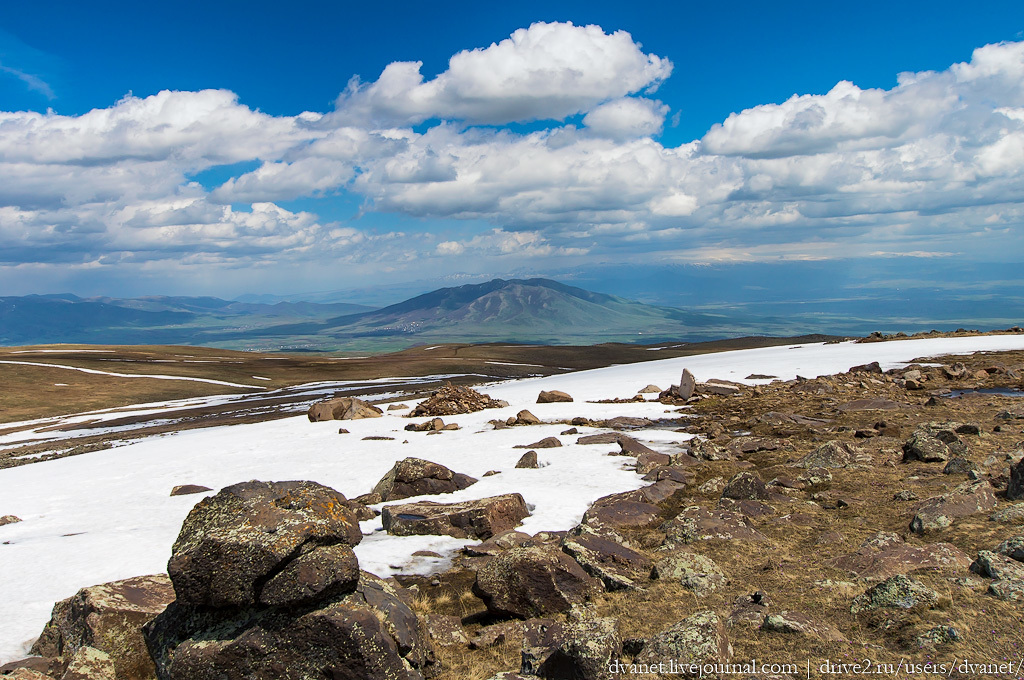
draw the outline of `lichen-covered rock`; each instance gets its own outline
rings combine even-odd
[[[719,446],[710,440],[702,439],[696,439],[689,442],[689,455],[707,461],[731,460],[733,456],[726,448]]]
[[[617,631],[617,620],[610,618],[591,618],[563,624],[547,620],[527,621],[521,657],[521,673],[550,680],[604,680],[609,677],[608,666],[620,657],[622,652],[622,643]]]
[[[72,658],[65,672],[61,677],[61,680],[118,680],[115,669],[115,664],[107,653],[92,647],[85,646],[78,649]]]
[[[154,671],[142,633],[142,627],[165,609],[176,598],[168,576],[161,574],[136,577],[81,589],[73,596],[55,604],[50,620],[31,650],[32,654],[59,659],[58,671],[63,672],[79,650],[88,647],[108,655],[119,680],[143,680],[153,677]]]
[[[391,470],[376,484],[372,492],[380,495],[382,501],[392,501],[415,496],[451,493],[468,487],[479,481],[469,476],[454,472],[445,466],[418,458],[409,457],[395,463]]]
[[[0,526],[4,526],[10,524],[17,523],[23,521],[22,519],[14,515],[4,515],[0,517]]]
[[[562,549],[579,563],[588,574],[601,580],[608,590],[635,589],[641,587],[650,577],[653,565],[648,557],[624,545],[624,539],[610,532],[598,533],[586,525],[582,525],[563,540]]]
[[[267,581],[260,591],[259,602],[266,605],[297,605],[309,603],[353,589],[359,580],[358,560],[350,546],[339,544],[323,546],[307,543],[300,550],[300,554],[288,562],[284,568]]]
[[[903,461],[944,462],[956,456],[965,456],[968,451],[967,445],[960,437],[955,429],[956,424],[931,423],[918,428],[905,443],[903,447]]]
[[[383,528],[390,534],[402,536],[417,535],[446,535],[458,538],[473,538],[484,540],[518,526],[522,519],[530,514],[523,497],[518,492],[476,500],[445,504],[428,501],[385,506],[382,511]]]
[[[717,563],[706,556],[678,549],[671,549],[664,552],[662,556],[656,560],[653,574],[654,578],[678,580],[686,588],[693,591],[697,596],[702,596],[716,590],[727,583],[728,579]]]
[[[311,678],[358,678],[368,680],[420,680],[434,669],[433,649],[425,629],[402,596],[401,590],[376,576],[363,572],[354,590],[319,601],[314,606],[295,610],[285,607],[237,607],[215,608],[175,603],[145,627],[146,637],[161,680],[250,680],[261,677],[277,680],[307,680]]]
[[[770,499],[772,495],[768,490],[766,485],[756,474],[743,470],[728,481],[722,491],[722,497],[739,500],[745,500],[749,499],[760,500]]]
[[[179,603],[219,607],[252,605],[259,601],[259,593],[266,579],[283,568],[308,542],[317,545],[356,545],[362,538],[357,519],[348,508],[348,502],[343,495],[328,487],[309,481],[272,482],[251,481],[230,486],[199,502],[188,515],[173,547],[168,569]]]
[[[916,642],[919,647],[931,647],[949,644],[960,641],[962,637],[959,632],[955,627],[947,625],[938,625],[927,630],[916,638]]]
[[[726,663],[732,658],[733,652],[732,647],[728,640],[723,622],[713,610],[706,610],[694,614],[648,640],[634,662],[640,664],[656,664],[671,659],[678,665],[714,663]]]
[[[573,398],[568,394],[562,391],[556,390],[552,390],[550,391],[541,391],[538,396],[536,403],[540,404],[562,402],[573,402]]]
[[[53,680],[53,676],[47,675],[41,672],[27,668],[17,668],[2,676],[7,680]]]
[[[993,552],[1006,556],[1019,562],[1024,562],[1024,535],[1017,535],[1006,540],[997,545]]]
[[[996,500],[992,486],[986,480],[977,482],[967,482],[960,485],[950,492],[927,500],[919,506],[910,526],[911,531],[920,534],[947,528],[958,518],[988,511],[995,507]]]
[[[993,513],[990,517],[991,520],[999,523],[1012,524],[1024,524],[1024,502],[1018,504],[1009,506],[1001,509]]]
[[[527,619],[546,616],[568,610],[575,604],[581,603],[602,590],[600,581],[588,575],[577,562],[555,546],[530,546],[510,549],[498,555],[478,571],[473,592],[483,599],[491,614]]]
[[[689,544],[697,541],[716,540],[768,541],[766,537],[755,529],[749,519],[740,514],[721,509],[709,510],[695,505],[685,509],[674,518],[665,523],[662,528],[667,534],[666,544],[680,543]]]
[[[461,618],[453,615],[429,614],[423,619],[427,632],[431,640],[436,646],[447,647],[468,647],[470,641],[461,623]]]
[[[851,613],[857,613],[883,608],[896,608],[909,609],[917,607],[933,607],[939,599],[937,593],[920,582],[899,573],[874,586],[861,595],[855,598],[851,606]]]
[[[871,456],[859,448],[847,442],[836,440],[831,440],[821,445],[795,463],[796,467],[809,468],[831,468],[835,469],[861,465],[870,465],[872,461]]]
[[[310,422],[319,422],[333,420],[340,420],[374,418],[380,417],[384,414],[381,409],[357,398],[351,397],[340,397],[313,403],[308,410],[307,415]]]
[[[801,612],[789,611],[767,614],[761,627],[765,631],[806,636],[829,642],[847,642],[846,637],[840,632],[827,624]]]

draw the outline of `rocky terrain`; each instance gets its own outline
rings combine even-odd
[[[1024,351],[936,358],[888,371],[871,362],[835,375],[749,385],[718,379],[699,382],[687,371],[657,397],[680,428],[679,442],[669,446],[644,437],[655,424],[642,418],[565,419],[559,438],[528,436],[540,420],[524,407],[516,417],[492,419],[491,428],[520,428],[530,444],[519,463],[536,467],[536,450],[568,440],[603,449],[633,466],[647,486],[596,500],[574,529],[527,534],[515,530],[532,509],[516,493],[451,504],[444,496],[478,480],[425,459],[403,459],[366,495],[352,499],[314,482],[248,482],[231,486],[195,505],[173,547],[167,575],[156,575],[89,588],[58,604],[30,659],[0,668],[12,678],[448,678],[763,677],[805,677],[939,673],[947,677],[977,677],[980,671],[1011,677],[1024,652],[1021,630],[1024,570]],[[474,539],[442,573],[381,578],[361,571],[351,547],[361,541],[357,522],[381,510],[386,531],[403,535],[426,533]],[[466,388],[445,390],[412,412],[410,424],[443,435],[451,415],[500,406]],[[376,417],[351,398],[342,408],[313,406],[309,419]],[[732,664],[731,668],[701,669],[686,664]]]

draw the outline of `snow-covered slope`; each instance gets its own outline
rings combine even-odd
[[[53,603],[74,593],[79,587],[163,570],[182,520],[201,495],[168,497],[173,485],[192,483],[218,488],[243,480],[312,479],[352,496],[368,492],[396,461],[411,455],[431,460],[481,479],[477,484],[442,499],[447,502],[518,491],[534,509],[522,528],[526,532],[566,529],[576,524],[591,501],[603,495],[643,485],[637,474],[622,468],[633,459],[605,455],[613,446],[576,446],[574,436],[560,437],[565,447],[539,450],[540,470],[513,469],[522,451],[513,447],[557,435],[565,426],[556,424],[493,430],[487,420],[507,417],[526,407],[545,421],[582,416],[597,419],[620,415],[662,418],[667,408],[659,403],[593,404],[586,400],[631,396],[650,382],[667,388],[686,366],[702,381],[713,377],[744,382],[747,374],[764,373],[787,379],[834,373],[877,359],[887,369],[919,357],[987,350],[1024,349],[1024,337],[1011,335],[873,343],[772,347],[650,362],[491,385],[481,390],[510,403],[508,408],[452,417],[463,429],[434,436],[402,430],[409,420],[394,412],[377,419],[344,422],[350,434],[338,435],[339,422],[309,423],[304,416],[269,422],[189,431],[141,440],[119,448],[0,471],[0,515],[15,514],[25,521],[0,528],[0,663],[21,657],[48,619]],[[356,551],[363,568],[381,575],[441,568],[446,560],[409,557],[413,551],[426,549],[449,554],[467,541],[438,537],[390,537],[380,531],[379,519],[362,524],[367,536]],[[644,430],[641,438],[654,448],[670,452],[689,436],[669,430]],[[575,397],[575,403],[534,404],[540,389],[562,389]],[[392,441],[362,440],[370,435],[395,437]],[[483,477],[491,469],[502,474]]]

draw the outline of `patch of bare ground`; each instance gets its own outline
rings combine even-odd
[[[693,417],[688,427],[715,443],[726,459],[686,462],[687,484],[658,503],[661,515],[646,525],[619,531],[631,547],[655,560],[675,551],[695,552],[714,561],[729,580],[717,589],[699,593],[673,578],[650,579],[640,589],[605,592],[592,600],[593,615],[614,618],[625,645],[622,660],[628,664],[648,640],[694,613],[712,609],[725,623],[735,663],[751,661],[793,665],[795,677],[852,677],[856,672],[823,673],[824,664],[873,664],[869,674],[918,676],[907,665],[942,664],[947,677],[977,677],[962,664],[1020,663],[1024,657],[1024,611],[1021,600],[1003,600],[988,591],[992,580],[968,570],[978,553],[1024,532],[1024,519],[1006,523],[989,517],[1019,502],[1005,498],[1011,463],[1024,453],[1024,418],[1006,416],[1008,410],[1024,405],[1024,399],[979,392],[951,398],[950,390],[1024,389],[1024,351],[943,357],[885,373],[872,367],[812,380],[781,381],[741,390],[737,396],[662,401]],[[494,621],[471,593],[474,572],[489,558],[464,558],[454,570],[426,579],[414,579],[422,611],[457,616],[469,637]],[[694,539],[689,543],[670,540],[671,520],[691,507],[737,510],[765,540]],[[518,671],[517,641],[511,638],[500,648],[447,647],[438,651],[445,666],[440,679],[487,678],[499,671]],[[911,520],[932,499],[978,483],[992,501],[951,520],[950,526],[912,532]],[[853,612],[854,599],[895,573],[907,575],[934,594],[933,599],[906,607],[890,606]],[[953,465],[947,460],[922,461],[904,452],[914,435],[930,428],[954,431],[964,447],[951,442]],[[757,502],[723,498],[722,486],[740,472],[752,473],[768,485]],[[781,632],[763,627],[766,615],[796,612],[817,626],[816,630]],[[624,673],[616,677],[659,677]],[[750,599],[764,606],[750,610]]]
[[[583,347],[500,344],[445,344],[367,356],[334,356],[303,354],[270,354],[184,346],[54,345],[0,348],[0,360],[13,363],[0,363],[0,380],[6,388],[0,395],[0,423],[39,418],[140,403],[221,394],[256,392],[314,382],[436,375],[463,376],[462,381],[470,382],[548,374],[725,350],[828,340],[832,336],[802,336],[794,338],[745,338],[657,347],[611,343]],[[112,373],[140,375],[161,375],[222,381],[250,386],[238,388],[186,380],[162,380],[90,374],[56,367],[60,365]],[[25,364],[52,364],[54,368]]]

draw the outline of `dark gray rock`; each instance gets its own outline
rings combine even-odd
[[[555,546],[530,546],[510,549],[499,554],[478,571],[473,593],[482,598],[491,614],[525,619],[540,617],[567,611],[575,604],[580,604],[603,590],[601,582],[588,575],[576,561]]]
[[[424,627],[404,599],[408,594],[375,576],[363,572],[354,590],[297,610],[285,607],[238,607],[212,608],[175,602],[144,628],[159,680],[250,680],[261,678],[280,680],[307,680],[311,678],[358,678],[368,680],[420,680],[434,671],[433,649]]]
[[[418,458],[409,457],[395,463],[393,467],[375,486],[372,493],[380,495],[382,501],[392,501],[422,495],[432,495],[450,493],[466,488],[479,481],[469,476],[454,472],[445,466]]]
[[[552,680],[607,680],[609,666],[622,655],[622,643],[617,631],[617,621],[611,618],[591,618],[563,624],[548,620],[529,621],[526,625],[521,660],[521,674]]]
[[[328,487],[309,481],[273,482],[252,481],[233,485],[199,502],[188,515],[173,547],[168,569],[179,603],[219,607],[252,605],[259,601],[259,592],[269,577],[280,571],[299,554],[305,544],[324,545],[356,545],[362,538],[357,519],[348,508],[348,502],[343,495]]]

